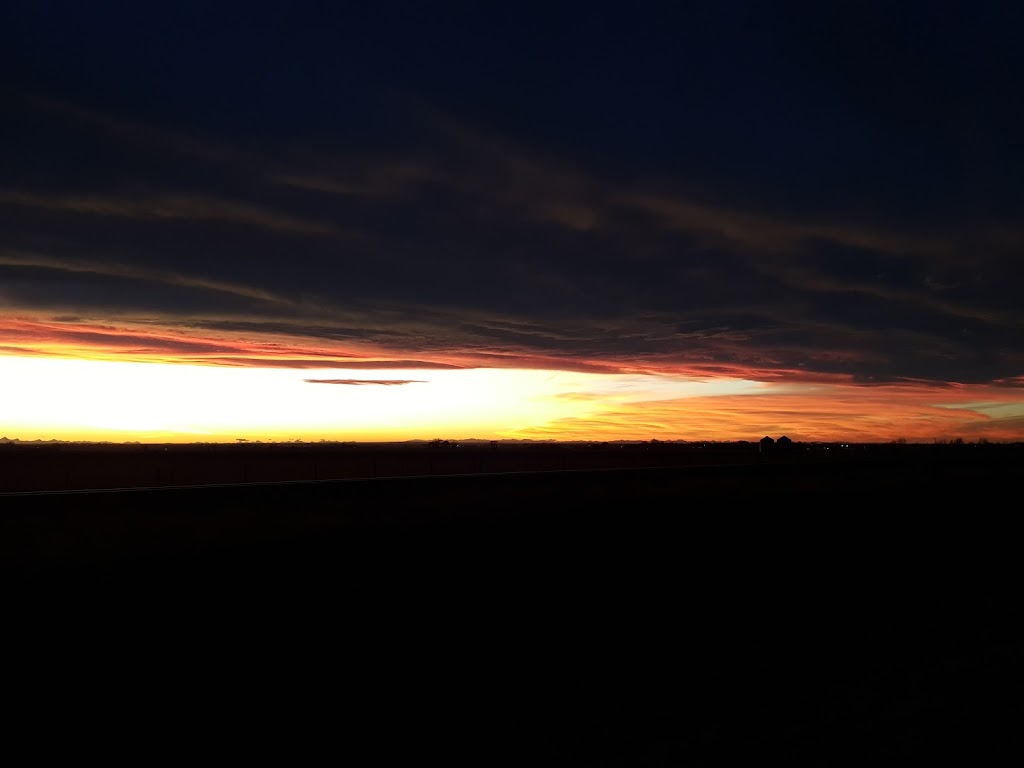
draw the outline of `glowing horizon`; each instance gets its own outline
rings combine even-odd
[[[1024,410],[1019,388],[988,385],[939,386],[907,383],[865,386],[845,381],[758,381],[736,377],[703,377],[665,373],[598,373],[530,368],[261,367],[76,359],[50,355],[20,356],[0,356],[0,376],[6,393],[0,409],[0,435],[12,439],[129,442],[319,441],[391,442],[418,439],[650,440],[755,440],[766,434],[820,442],[884,442],[901,438],[914,442],[956,438],[1019,441]]]
[[[610,24],[614,60],[588,35],[546,35],[535,41],[547,79],[505,42],[530,38],[528,14],[450,24],[443,18],[400,14],[325,24],[321,15],[251,18],[256,37],[233,34],[233,15],[210,13],[208,51],[143,45],[103,16],[28,11],[16,13],[15,54],[47,63],[2,82],[7,133],[0,195],[0,434],[13,438],[143,441],[498,439],[579,440],[756,440],[767,434],[806,441],[1024,440],[1024,315],[1019,298],[1024,237],[1016,211],[1018,127],[1004,109],[1013,67],[963,67],[963,48],[930,33],[912,56],[848,45],[850,19],[810,31],[803,21],[782,33],[807,67],[764,52],[766,28],[716,16],[712,23],[662,24],[627,40]],[[1008,37],[973,35],[985,44],[979,62],[1012,59]],[[285,68],[252,41],[280,37],[280,24],[302,31],[281,39]],[[323,59],[306,55],[309,41],[341,30],[360,44],[319,46]],[[192,34],[194,18],[167,12],[160,21],[179,36]],[[921,99],[893,98],[889,83],[921,83]],[[737,66],[692,68],[706,54]],[[950,114],[964,119],[971,130],[948,130]],[[459,75],[457,57],[482,63]],[[369,76],[331,79],[331,73],[356,71]],[[949,39],[970,45],[955,23]],[[439,40],[456,58],[434,56]],[[855,70],[879,88],[844,75]],[[608,66],[618,86],[602,85]]]

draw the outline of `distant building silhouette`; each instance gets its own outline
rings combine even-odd
[[[765,436],[759,441],[760,453],[769,453],[773,452],[776,446],[775,440],[769,436]]]
[[[789,452],[792,448],[792,440],[784,435],[779,437],[776,443],[777,448],[781,452]]]

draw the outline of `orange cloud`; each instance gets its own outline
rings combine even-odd
[[[545,425],[514,431],[508,437],[596,440],[638,439],[754,440],[766,435],[786,435],[798,441],[882,442],[903,438],[913,441],[930,441],[937,438],[982,437],[996,441],[1019,441],[1024,433],[1024,397],[1009,388],[986,385],[938,386],[914,384],[863,386],[848,384],[832,384],[816,386],[768,385],[764,394],[699,396],[672,400],[622,403],[597,408],[591,416],[559,418]]]
[[[557,370],[597,373],[634,372],[636,367],[520,351],[485,351],[457,346],[425,355],[410,349],[398,350],[356,341],[332,344],[321,339],[304,339],[292,335],[252,332],[244,336],[180,330],[156,325],[130,327],[75,321],[62,322],[27,318],[0,317],[0,354],[143,362],[177,363],[245,367],[314,368],[336,367],[360,369],[449,369],[481,367]]]
[[[338,367],[378,369],[383,368],[456,368],[460,366],[440,361],[380,358],[373,350],[355,345],[346,350],[292,340],[285,342],[269,337],[257,341],[210,334],[188,333],[162,328],[128,328],[79,322],[62,322],[0,317],[0,354],[41,356],[82,359],[259,367],[315,368]]]

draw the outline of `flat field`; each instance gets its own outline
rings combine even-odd
[[[372,753],[385,762],[441,753],[480,764],[641,765],[731,765],[772,754],[792,764],[847,765],[941,756],[983,757],[1017,732],[1014,702],[1021,670],[1021,572],[1015,507],[1016,456],[949,451],[825,460],[792,457],[658,467],[410,477],[0,496],[0,531],[9,635],[26,641],[21,653],[85,685],[136,686],[142,669],[147,702],[154,688],[190,695],[190,711],[263,723],[269,738],[287,720],[297,721],[345,758]],[[195,695],[216,679],[219,699]]]
[[[759,460],[757,446],[709,448],[666,445],[655,447],[640,444],[583,446],[575,445],[504,445],[496,447],[471,443],[462,446],[433,449],[421,444],[384,443],[376,444],[327,444],[174,445],[34,444],[0,445],[0,491],[73,490],[236,483],[473,474],[482,473],[680,466],[750,462]],[[828,458],[823,450],[803,457]]]

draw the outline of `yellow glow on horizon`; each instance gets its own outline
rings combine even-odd
[[[561,417],[591,411],[593,404],[557,398],[565,386],[585,387],[595,374],[553,374],[547,371],[504,369],[410,370],[270,369],[38,358],[1,357],[0,376],[5,383],[0,413],[0,431],[21,439],[84,439],[95,440],[232,441],[238,438],[273,439],[400,440],[441,436],[496,438],[508,430],[527,428]],[[373,381],[410,381],[402,385],[308,383],[310,379]]]
[[[1024,393],[1020,389],[982,385],[944,388],[902,385],[866,387],[838,384],[765,383],[736,378],[708,379],[668,375],[608,374],[501,368],[376,370],[267,368],[0,356],[0,436],[18,439],[165,442],[233,442],[237,439],[282,440],[397,441],[438,438],[593,440],[647,439],[730,440],[785,434],[796,440],[886,441],[900,436],[913,441],[956,436],[1017,441],[1024,425]],[[352,381],[406,381],[411,383],[307,383],[309,379]]]

